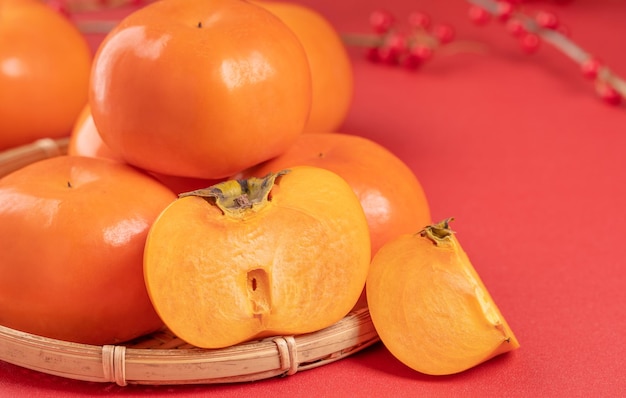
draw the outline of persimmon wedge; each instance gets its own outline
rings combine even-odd
[[[370,264],[370,244],[367,220],[359,201],[348,183],[336,174],[325,169],[301,166],[256,178],[226,181],[205,189],[184,194],[164,210],[151,227],[144,251],[144,276],[152,303],[163,321],[178,337],[195,346],[206,348],[222,348],[253,339],[274,335],[297,334],[318,331],[340,320],[353,308],[364,286]]]
[[[366,291],[372,321],[383,343],[394,356],[409,367],[422,373],[433,375],[444,375],[462,372],[500,354],[519,348],[518,341],[449,226],[450,218],[439,223],[428,226],[418,234],[402,235],[382,247],[373,259],[367,281]]]

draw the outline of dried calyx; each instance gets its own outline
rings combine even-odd
[[[449,228],[449,223],[455,219],[451,217],[439,222],[435,224],[429,225],[419,232],[420,235],[429,239],[436,245],[438,245],[451,240],[451,238],[454,233],[455,232]]]
[[[269,196],[277,178],[287,174],[290,170],[283,170],[278,172],[269,174],[262,178],[252,177],[248,179],[230,180],[219,183],[207,188],[192,191],[179,194],[179,198],[194,196],[203,198],[216,205],[225,214],[233,216],[242,214],[252,209],[253,210],[266,204],[269,200]]]

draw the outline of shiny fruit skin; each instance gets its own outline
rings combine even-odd
[[[358,200],[347,183],[333,172],[319,168],[303,166],[298,167],[268,183],[266,178],[263,186],[270,189],[262,201],[255,195],[241,195],[239,182],[232,180],[209,189],[217,196],[184,196],[166,208],[153,225],[147,240],[144,258],[146,284],[155,308],[168,327],[180,338],[193,345],[206,348],[221,348],[253,339],[271,336],[301,334],[320,330],[342,319],[352,308],[362,292],[370,261],[369,237],[366,220]],[[221,194],[226,198],[223,202],[232,204],[231,208],[217,206]],[[250,207],[237,208],[236,203],[255,203]],[[247,180],[247,186],[256,184]]]
[[[120,162],[125,162],[122,158],[111,150],[102,140],[97,130],[91,114],[90,106],[86,104],[76,120],[71,132],[67,151],[69,155],[78,156],[84,156],[96,158],[102,158],[114,160]]]
[[[122,163],[126,163],[120,156],[112,151],[103,141],[99,134],[92,117],[89,105],[86,105],[76,121],[71,133],[67,151],[69,155],[111,159]],[[167,175],[159,173],[147,172],[173,191],[177,194],[210,186],[218,182],[217,180],[213,180]]]
[[[69,135],[74,121],[87,100],[87,92],[92,56],[88,43],[73,24],[69,20],[38,0],[0,0],[0,150],[27,144],[41,138],[58,138]]]
[[[397,156],[381,145],[367,138],[351,134],[333,133],[311,133],[300,136],[291,148],[279,156],[236,175],[236,178],[250,176],[260,177],[270,172],[300,165],[306,165],[324,168],[337,173],[350,184],[360,201],[367,217],[371,235],[372,257],[383,244],[401,234],[413,232],[416,228],[425,226],[431,223],[430,206],[423,188],[414,172]]]
[[[130,164],[151,171],[169,175],[210,179],[219,179],[277,155],[287,149],[302,132],[310,111],[311,101],[311,79],[307,58],[300,42],[287,26],[266,10],[245,1],[235,0],[164,0],[147,5],[128,16],[104,39],[95,57],[90,88],[90,102],[94,121],[105,143]]]
[[[46,337],[87,344],[116,344],[153,331],[161,327],[162,323],[152,306],[145,288],[142,269],[143,249],[149,228],[161,210],[176,198],[172,192],[150,177],[126,165],[108,160],[74,156],[60,156],[33,163],[0,179],[0,250],[2,257],[0,264],[0,325]]]
[[[346,48],[339,33],[324,16],[313,9],[303,5],[282,1],[259,1],[254,2],[271,12],[282,20],[296,35],[304,47],[311,68],[312,90],[311,112],[304,130],[306,133],[313,132],[335,132],[341,127],[349,111],[352,101],[354,89],[354,81],[351,61]]]

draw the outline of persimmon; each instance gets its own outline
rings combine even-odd
[[[266,177],[226,181],[206,189],[185,194],[165,209],[152,226],[148,236],[144,256],[144,270],[147,288],[155,308],[167,326],[180,338],[198,347],[221,348],[249,340],[273,335],[306,333],[320,330],[338,321],[352,309],[363,288],[370,263],[370,245],[367,222],[357,197],[347,183],[336,174],[321,168],[303,166],[270,174]]]
[[[87,101],[87,93],[92,54],[87,42],[78,30],[69,20],[38,0],[0,0],[0,150],[29,143],[43,137],[57,138],[69,135],[74,121]]]
[[[280,18],[296,35],[304,47],[311,69],[312,95],[311,111],[304,132],[336,132],[344,121],[352,103],[354,82],[352,66],[348,53],[339,33],[331,23],[321,14],[312,8],[299,4],[282,1],[256,1],[254,2]]]
[[[109,159],[125,163],[121,156],[112,151],[109,146],[105,144],[99,134],[92,117],[89,105],[87,103],[76,121],[71,133],[67,151],[69,155],[80,156],[84,156]],[[176,194],[207,187],[212,185],[220,181],[196,178],[175,176],[152,172],[149,173],[170,189]]]
[[[379,250],[372,262],[366,285],[368,303],[372,321],[381,340],[390,352],[403,363],[415,370],[429,375],[445,375],[461,372],[488,360],[493,357],[518,348],[519,343],[450,227],[450,219],[428,226],[416,234],[405,234],[389,242]]]
[[[109,160],[75,156],[60,156],[33,163],[0,179],[0,250],[2,257],[0,264],[0,325],[47,337],[87,344],[115,344],[153,331],[163,326],[149,299],[143,277],[143,249],[149,228],[160,212],[176,198],[172,192],[153,178],[126,165]]]
[[[69,155],[78,156],[84,156],[109,159],[121,162],[124,162],[121,156],[112,151],[102,140],[94,123],[89,104],[86,104],[81,111],[72,128],[67,151]]]
[[[311,76],[306,54],[296,35],[278,18],[266,10],[246,1],[234,0],[164,0],[146,5],[124,18],[105,38],[98,49],[93,63],[89,100],[94,121],[104,142],[130,164],[154,172],[185,177],[219,179],[277,155],[287,149],[303,131],[311,108]]]
[[[237,178],[253,176],[259,177],[271,172],[299,165],[306,165],[324,168],[335,172],[349,183],[359,198],[366,215],[371,235],[371,247],[373,256],[383,244],[401,234],[414,232],[416,225],[426,226],[431,223],[430,207],[425,192],[415,173],[399,158],[385,147],[367,138],[355,135],[338,133],[312,133],[299,136],[294,145],[279,156],[235,175]]]

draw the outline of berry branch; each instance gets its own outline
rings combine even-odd
[[[619,105],[626,96],[626,82],[594,56],[574,42],[564,31],[555,14],[543,11],[531,13],[521,7],[522,0],[466,0],[470,3],[469,16],[477,25],[485,25],[492,17],[506,23],[506,29],[518,39],[523,50],[530,54],[536,52],[542,42],[548,43],[579,65],[583,75],[594,82],[597,95],[609,104]],[[382,10],[372,12],[369,23],[374,33],[367,34],[342,34],[342,38],[347,46],[366,48],[367,57],[370,61],[416,69],[432,58],[436,52],[451,54],[463,51],[483,51],[479,44],[455,40],[455,32],[452,26],[444,24],[433,24],[429,16],[420,12],[411,13],[407,18],[407,26],[400,26],[391,14]],[[126,6],[140,7],[154,0],[43,0],[49,5],[68,17],[77,12],[87,12]],[[83,33],[105,33],[111,30],[118,21],[82,21],[76,20],[75,23]]]
[[[379,62],[391,65],[399,65],[409,69],[416,69],[432,58],[436,52],[451,54],[463,51],[481,51],[482,47],[477,43],[464,42],[455,40],[455,32],[452,26],[445,24],[433,24],[429,16],[421,12],[414,12],[408,15],[405,26],[400,25],[388,11],[378,10],[370,14],[370,25],[374,33],[368,34],[342,34],[343,42],[348,46],[366,48],[366,58],[373,62]]]
[[[543,11],[530,15],[521,11],[512,1],[498,0],[468,0],[472,5],[469,12],[469,16],[476,24],[483,24],[487,22],[490,16],[496,17],[507,24],[507,28],[514,36],[518,37],[523,48],[530,53],[536,50],[541,40],[550,44],[579,65],[584,76],[595,81],[596,93],[609,104],[618,105],[626,94],[626,82],[606,66],[601,63],[596,57],[582,48],[561,31],[558,19],[554,14]]]

